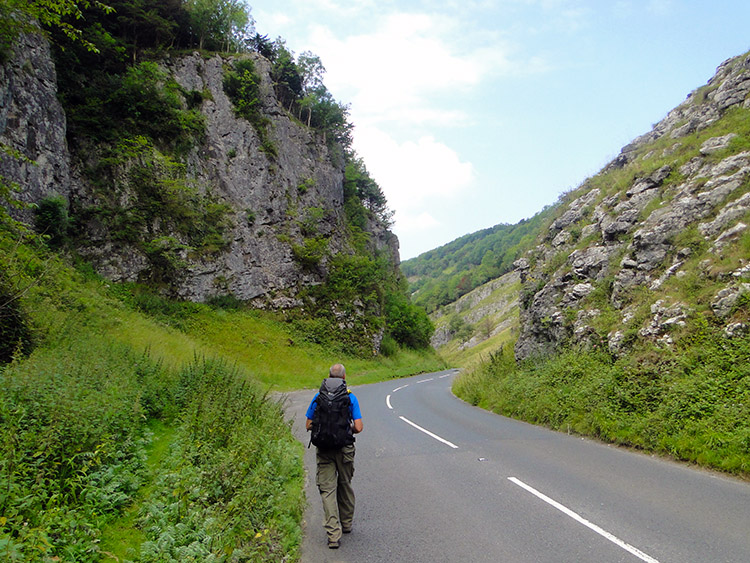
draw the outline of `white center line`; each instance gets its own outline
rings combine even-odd
[[[561,504],[514,477],[507,478],[512,482],[523,488],[545,502],[607,539],[618,546],[634,555],[643,561],[650,563],[659,563],[657,560],[644,553],[594,524],[584,518]]]
[[[393,410],[393,408],[390,402],[391,395],[390,394],[386,397],[386,401],[387,407],[391,410]]]
[[[394,393],[400,390],[409,386],[408,384],[404,385],[403,385],[399,387],[398,387],[392,391]]]
[[[427,382],[432,381],[435,379],[433,378],[428,378],[416,382],[417,384]]]
[[[405,422],[410,425],[431,437],[449,446],[454,449],[458,449],[458,446],[448,441],[429,431],[414,423],[402,416],[398,417]]]

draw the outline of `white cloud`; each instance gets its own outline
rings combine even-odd
[[[384,191],[391,208],[397,210],[396,222],[399,222],[398,212],[411,215],[422,213],[431,198],[453,198],[470,187],[475,178],[474,167],[470,162],[462,162],[457,153],[453,149],[429,136],[422,137],[416,141],[397,142],[390,136],[377,128],[372,127],[361,130],[355,140],[355,148],[364,159],[371,174]]]
[[[352,35],[343,38],[324,26],[314,26],[311,35],[311,49],[319,55],[327,68],[326,83],[335,94],[351,102],[353,114],[358,120],[397,121],[401,123],[422,123],[431,119],[441,124],[466,122],[461,112],[453,108],[439,108],[429,101],[432,96],[447,92],[463,95],[476,88],[492,69],[507,63],[501,49],[474,48],[472,52],[460,52],[458,46],[449,39],[459,33],[453,21],[441,16],[402,13],[389,15],[374,22],[374,29],[364,34]]]
[[[395,229],[397,233],[405,234],[416,233],[428,230],[441,225],[430,213],[425,211],[418,214],[413,214],[397,211],[395,215]]]

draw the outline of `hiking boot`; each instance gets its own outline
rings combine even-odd
[[[328,548],[331,549],[337,549],[340,547],[340,543],[338,540],[334,540],[328,539]]]
[[[352,532],[352,527],[342,527],[342,531],[344,534],[348,534]]]

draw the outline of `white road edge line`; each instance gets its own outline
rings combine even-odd
[[[405,422],[410,425],[431,437],[449,446],[454,449],[458,449],[458,446],[423,428],[402,416],[398,417]]]
[[[523,488],[537,497],[605,538],[618,546],[634,555],[643,561],[650,563],[659,563],[657,560],[621,540],[612,534],[606,531],[554,500],[514,477],[509,477],[508,480]]]
[[[393,408],[390,402],[391,394],[387,395],[386,400],[387,407],[391,410],[393,410]]]

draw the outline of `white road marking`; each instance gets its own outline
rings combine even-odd
[[[421,383],[432,381],[435,379],[433,378],[428,378],[415,382],[418,383],[418,384]]]
[[[439,375],[439,379],[441,379],[449,377],[455,374],[453,373],[449,373],[447,374],[444,375],[440,376]]]
[[[398,387],[391,392],[394,393],[400,390],[409,386],[408,384],[404,385],[403,385],[399,387]]]
[[[390,399],[391,395],[389,394],[386,398],[386,403],[388,408],[392,410],[393,410],[393,407],[391,406]]]
[[[402,416],[398,417],[405,422],[410,425],[431,437],[449,446],[454,449],[458,449],[458,446],[425,429]]]
[[[516,484],[570,517],[599,534],[608,540],[634,555],[643,561],[650,563],[659,563],[658,561],[634,547],[621,540],[615,536],[596,525],[554,500],[514,477],[508,477],[510,481]]]

